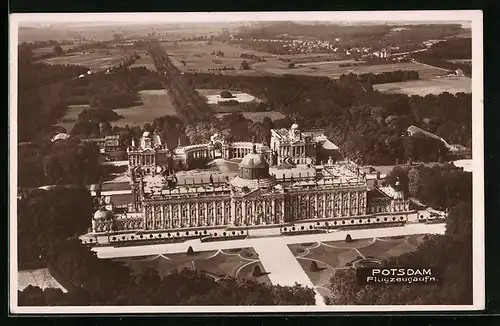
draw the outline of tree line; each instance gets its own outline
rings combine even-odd
[[[415,196],[425,203],[448,209],[450,213],[446,219],[446,231],[444,235],[436,235],[426,236],[426,240],[414,251],[398,256],[389,258],[384,261],[383,265],[393,268],[413,266],[424,268],[432,268],[441,280],[440,285],[386,285],[382,286],[366,285],[360,285],[356,277],[356,271],[352,268],[338,271],[332,279],[330,289],[333,295],[330,304],[345,305],[361,305],[365,304],[390,305],[472,305],[472,180],[471,173],[456,170],[449,166],[433,167],[418,166],[404,169],[399,168],[392,172],[392,183],[396,176],[407,176],[403,179],[410,194]],[[458,260],[456,253],[460,253]]]

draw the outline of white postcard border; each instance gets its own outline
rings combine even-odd
[[[247,313],[314,312],[372,312],[463,311],[481,310],[485,309],[484,202],[483,87],[483,35],[482,10],[442,11],[385,11],[375,12],[371,11],[349,12],[256,12],[178,13],[66,13],[52,14],[46,13],[14,14],[10,15],[9,70],[10,85],[9,96],[9,180],[10,187],[9,196],[9,252],[10,256],[9,263],[9,305],[11,314],[66,314],[185,313]],[[472,52],[473,72],[472,76],[473,170],[473,305],[388,305],[327,306],[323,307],[315,306],[80,306],[76,307],[66,306],[23,307],[18,305],[18,273],[17,250],[17,125],[17,90],[18,28],[20,24],[46,23],[107,22],[154,23],[197,22],[260,21],[334,21],[338,22],[365,21],[376,23],[384,21],[396,22],[410,21],[433,22],[472,22]]]

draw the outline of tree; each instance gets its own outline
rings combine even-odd
[[[241,63],[240,69],[243,70],[249,70],[251,69],[248,63],[247,63],[244,59]]]
[[[231,92],[228,91],[228,90],[224,90],[220,92],[220,96],[223,98],[234,98],[234,97]]]
[[[64,52],[64,51],[61,46],[61,45],[58,44],[53,47],[53,49],[54,53],[58,56],[62,55]]]
[[[189,246],[188,250],[187,251],[187,255],[194,255],[194,251],[192,247],[193,246]]]
[[[253,269],[252,276],[254,277],[258,277],[262,276],[262,272],[259,266],[260,265],[255,265]]]
[[[316,272],[320,271],[320,270],[316,261],[312,261],[310,265],[310,271],[312,272]]]
[[[347,234],[345,239],[345,243],[346,241],[348,243],[353,241],[351,235],[349,234]]]

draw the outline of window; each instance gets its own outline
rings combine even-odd
[[[150,238],[153,238],[153,234],[150,234]]]
[[[309,229],[313,229],[313,226],[311,225],[310,224]]]
[[[345,223],[345,221],[342,221],[343,226]]]
[[[232,235],[235,235],[235,231],[232,231]]]
[[[285,233],[287,230],[286,226],[284,229]]]
[[[355,223],[354,222],[354,220],[351,220],[351,224]]]
[[[140,235],[141,240],[143,237],[143,235]]]
[[[180,236],[180,233],[178,232],[175,234],[178,236]]]
[[[226,232],[223,232],[223,236],[226,236]]]
[[[116,239],[116,237],[112,237],[112,240],[115,241]]]
[[[162,234],[158,234],[158,238],[161,238],[162,236]]]
[[[301,226],[301,230],[304,230],[304,226]]]
[[[131,236],[131,240],[134,240],[135,239],[134,236]]]

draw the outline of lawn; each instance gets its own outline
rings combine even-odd
[[[382,92],[424,96],[430,94],[439,94],[444,92],[448,92],[453,94],[461,92],[467,93],[471,93],[472,89],[472,82],[471,78],[465,77],[445,77],[441,78],[435,78],[427,80],[419,80],[394,83],[390,83],[374,85],[374,88]]]
[[[162,278],[174,269],[179,270],[186,268],[203,271],[215,279],[226,276],[241,277],[252,279],[267,284],[271,284],[269,278],[265,273],[258,277],[252,276],[254,266],[257,264],[264,273],[264,268],[260,262],[256,253],[252,248],[244,248],[219,251],[210,251],[196,252],[191,255],[183,253],[122,258],[113,259],[122,263],[130,269],[132,275],[137,275],[145,272],[151,269],[155,269]]]
[[[113,110],[119,115],[124,117],[123,118],[111,124],[122,127],[129,124],[130,126],[137,125],[142,126],[147,123],[152,123],[155,118],[167,115],[176,115],[176,111],[167,93],[163,88],[159,90],[147,90],[139,91],[138,94],[141,100],[142,104],[134,107],[117,109]]]

